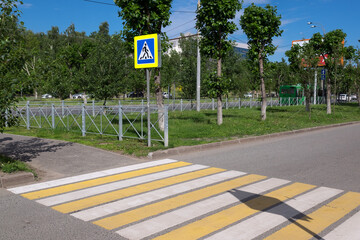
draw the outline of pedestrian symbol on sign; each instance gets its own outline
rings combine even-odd
[[[150,35],[146,35],[138,36],[134,37],[134,62],[135,68],[160,68],[161,66],[161,45],[160,38],[158,34],[148,34]]]
[[[153,59],[152,53],[151,52],[146,41],[144,41],[144,43],[140,53],[139,58],[138,60],[142,60]]]

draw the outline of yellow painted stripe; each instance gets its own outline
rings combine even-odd
[[[111,192],[98,195],[83,199],[55,206],[52,208],[63,213],[68,213],[91,207],[116,200],[131,196],[149,191],[157,189],[175,184],[213,174],[225,171],[224,169],[216,168],[209,168],[189,173],[179,175],[139,185]]]
[[[114,229],[133,222],[162,213],[166,211],[174,209],[191,203],[235,188],[257,181],[267,178],[264,176],[256,175],[252,174],[214,185],[187,193],[156,203],[147,205],[127,212],[106,218],[93,222],[95,224],[110,230],[110,229]]]
[[[273,239],[281,240],[282,239],[290,239],[294,240],[301,239],[309,239],[313,238],[322,231],[329,226],[339,220],[343,217],[348,213],[360,205],[360,193],[349,192],[322,207],[310,214],[283,228],[277,232],[271,235],[267,238],[268,240]]]
[[[195,222],[158,237],[157,240],[162,239],[169,239],[173,240],[180,239],[197,239],[213,232],[221,229],[231,224],[251,215],[282,202],[288,199],[311,189],[316,186],[299,183],[295,183],[274,191],[262,196],[257,197],[245,203],[240,204],[204,218]]]
[[[33,200],[34,199],[42,198],[64,193],[77,190],[86,188],[100,185],[112,182],[118,181],[135,177],[162,171],[190,165],[190,163],[182,162],[177,162],[158,166],[152,167],[144,169],[132,171],[115,175],[94,179],[66,185],[38,191],[22,194],[23,197]]]

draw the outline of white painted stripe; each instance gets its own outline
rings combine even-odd
[[[348,219],[343,223],[337,227],[332,231],[326,235],[323,239],[328,240],[339,240],[337,239],[346,240],[360,240],[360,212],[357,212],[357,213]]]
[[[331,198],[342,192],[342,190],[328,188],[324,187],[320,187],[277,206],[269,209],[255,216],[230,227],[205,239],[217,240],[234,239],[240,240],[241,239],[247,240],[252,239],[281,224],[301,213],[314,207]]]
[[[208,213],[230,205],[239,202],[240,200],[232,194],[228,192],[214,197],[212,197],[207,199],[175,210],[128,227],[117,231],[117,233],[126,238],[131,239],[141,239],[152,235],[177,225]],[[246,198],[254,194],[259,194],[269,190],[283,185],[289,183],[289,181],[274,178],[259,182],[243,187],[236,189],[249,194],[243,194],[242,199]]]
[[[238,177],[246,173],[235,171],[229,171],[225,172],[219,173],[183,183],[177,184],[157,190],[127,198],[114,202],[81,211],[71,214],[71,215],[75,217],[83,220],[88,221],[125,210],[145,204],[168,197],[198,188],[213,184],[236,177]]]
[[[51,206],[83,198],[103,193],[117,190],[123,188],[130,187],[136,185],[145,183],[169,177],[203,169],[208,168],[207,166],[201,165],[192,165],[188,166],[161,172],[147,175],[133,178],[125,180],[115,182],[93,187],[88,188],[76,191],[54,196],[38,200],[37,202],[47,206]]]
[[[77,182],[88,180],[120,173],[151,167],[170,163],[177,162],[176,160],[168,159],[161,160],[132,165],[118,168],[101,171],[96,172],[77,176],[64,178],[46,182],[19,187],[6,189],[16,194],[20,194],[49,188]]]

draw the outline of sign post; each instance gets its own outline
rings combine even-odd
[[[151,145],[151,123],[150,112],[151,114],[150,107],[150,75],[149,68],[161,68],[161,45],[160,36],[157,34],[151,34],[147,35],[137,36],[134,39],[134,64],[136,69],[141,68],[146,68],[147,90],[147,117],[148,139],[148,147],[152,146]]]

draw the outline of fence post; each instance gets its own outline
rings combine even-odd
[[[122,114],[122,108],[120,100],[118,104],[119,124],[119,137],[118,135],[119,141],[120,141],[124,140],[122,138],[123,127]]]
[[[82,104],[82,135],[83,137],[86,136],[86,127],[85,123],[86,125],[86,121],[85,117],[86,119],[85,110],[85,104]]]
[[[239,96],[239,109],[241,109],[241,98]]]
[[[8,118],[8,109],[6,109],[5,112],[5,127],[8,127],[8,120],[7,122]]]
[[[214,110],[215,109],[214,104],[214,99],[212,97],[212,110]]]
[[[95,101],[93,98],[92,103],[92,116],[95,117]]]
[[[181,98],[180,103],[180,109],[182,113],[183,110],[183,100]]]
[[[51,112],[52,124],[51,128],[52,126],[52,129],[55,129],[55,108],[54,104],[51,104]]]
[[[291,100],[290,96],[288,99],[288,106],[290,106]]]
[[[29,105],[29,101],[27,101],[26,108],[26,126],[27,130],[30,130],[30,112]]]
[[[63,119],[64,117],[64,100],[61,101],[62,111],[62,115],[61,115]]]
[[[168,147],[168,106],[165,106],[164,113],[164,147]]]
[[[250,108],[252,108],[252,98],[250,98]]]

